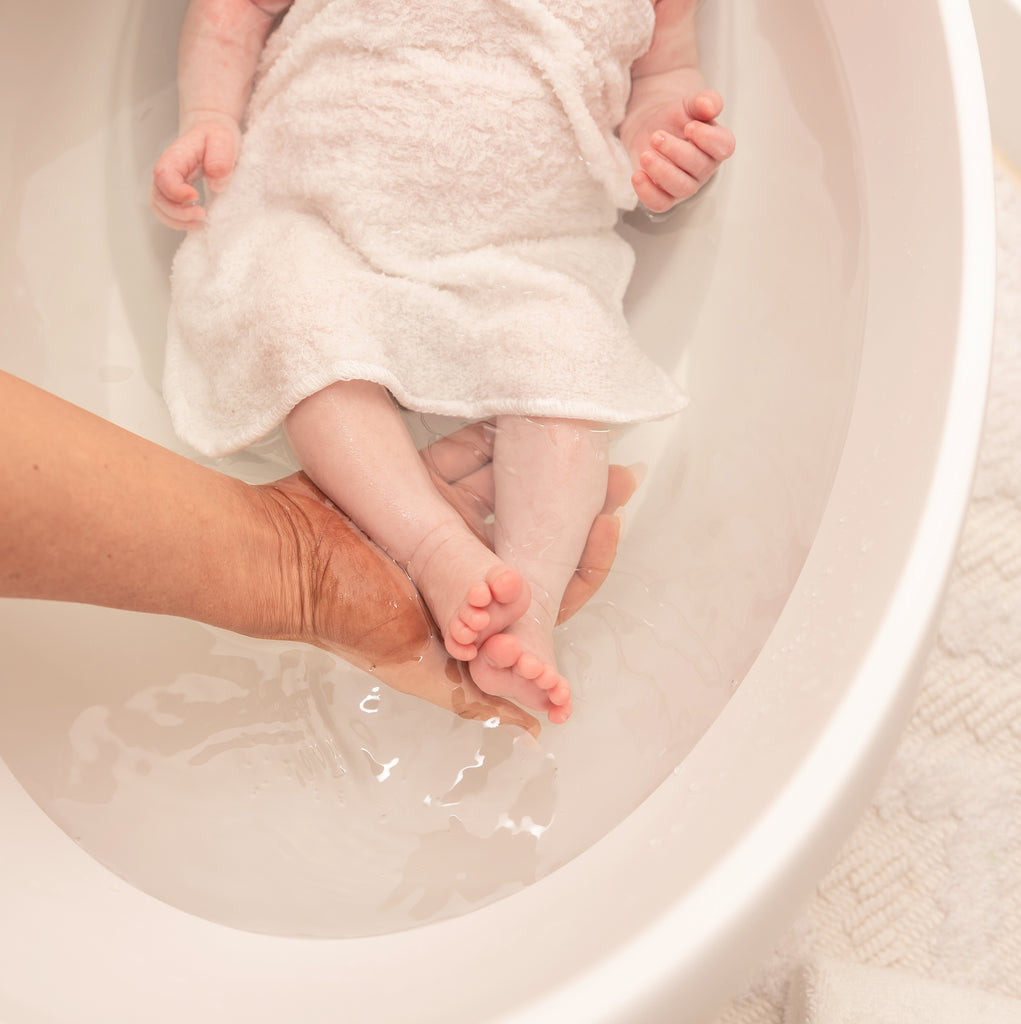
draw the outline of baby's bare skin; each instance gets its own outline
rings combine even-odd
[[[559,607],[565,581],[561,566],[573,568],[606,492],[606,460],[592,473],[588,464],[559,460],[561,450],[545,443],[546,422],[499,416],[495,432],[494,474],[497,478],[495,550],[480,542],[431,481],[388,392],[367,381],[340,381],[303,400],[286,418],[286,433],[300,463],[323,490],[411,575],[440,627],[447,653],[469,664],[470,675],[483,691],[515,700],[531,710],[547,714],[552,723],[565,722],[570,713],[570,688],[552,663],[552,625],[547,615],[535,620],[536,599],[542,595],[554,610]],[[548,506],[553,495],[564,508],[556,531],[544,541],[543,557],[528,565],[522,556],[536,533],[536,506]],[[533,423],[541,435],[522,445],[518,423]],[[548,467],[542,489],[528,484],[543,465]]]
[[[505,475],[496,510],[499,529],[492,548],[481,543],[419,466],[398,414],[379,385],[343,380],[306,399],[288,415],[286,430],[300,462],[317,484],[411,575],[440,627],[447,655],[469,664],[468,672],[481,691],[511,699],[560,723],[571,714],[571,688],[557,668],[551,634],[566,584],[606,490],[605,434],[595,425],[501,416],[501,444],[494,460],[496,473]],[[228,187],[241,140],[240,125],[262,47],[279,14],[290,5],[290,0],[192,0],[185,18],[179,66],[180,134],[154,167],[152,206],[164,224],[183,230],[196,230],[205,218],[193,182],[202,175],[213,192]],[[723,104],[719,94],[707,88],[699,70],[695,33],[695,0],[654,0],[655,28],[651,48],[632,68],[632,92],[619,133],[635,167],[632,182],[638,199],[652,212],[663,212],[697,192],[734,150],[733,135],[716,121]],[[555,455],[523,484],[522,469],[539,465]],[[569,452],[561,440],[571,438],[582,459]],[[524,423],[537,427],[541,442],[520,427]],[[543,536],[542,558],[529,555]]]
[[[462,665],[446,652],[440,635],[410,578],[348,519],[338,514],[323,493],[303,473],[261,489],[273,517],[281,519],[283,531],[297,539],[301,552],[296,561],[307,568],[300,575],[305,581],[306,599],[300,604],[309,611],[298,626],[298,638],[335,653],[393,688],[447,708],[462,717],[480,720],[499,719],[537,734],[540,726],[533,716],[516,705],[480,691]]]
[[[241,144],[240,124],[263,46],[278,17],[293,0],[191,0],[182,30],[178,74],[181,116],[178,137],[165,151],[154,166],[151,204],[158,217],[172,229],[195,230],[205,217],[194,182],[202,176],[214,193],[228,186]],[[650,210],[661,213],[695,194],[734,151],[734,135],[716,121],[724,106],[719,93],[707,88],[699,69],[695,17],[696,0],[653,0],[656,22],[652,46],[632,67],[632,92],[619,133],[636,169],[632,182],[639,200]]]
[[[707,87],[699,67],[695,18],[696,0],[655,0],[656,23],[651,48],[632,66],[632,90],[624,120],[617,131],[635,167],[631,182],[639,199],[648,210],[659,214],[694,195],[735,151],[734,134],[716,121],[724,109],[721,95]]]
[[[414,586],[386,555],[332,507],[302,473],[256,488],[197,464],[0,371],[0,596],[70,601],[189,618],[252,636],[311,643],[371,672],[389,685],[471,719],[500,719],[537,733],[538,721],[517,706],[481,692],[461,666],[448,657]],[[492,495],[490,449],[482,430],[473,427],[425,452],[430,472],[456,499],[473,529],[483,537]],[[632,472],[612,466],[603,513],[596,518],[578,568],[565,591],[562,614],[566,619],[592,596],[612,566],[620,525],[612,511],[627,501],[636,486]]]
[[[373,674],[392,687],[427,700],[464,717],[486,720],[496,718],[538,733],[538,722],[521,708],[481,690],[463,664],[450,657],[411,580],[374,544],[333,508],[305,474],[298,474],[259,489],[287,525],[283,532],[299,539],[302,553],[295,561],[307,565],[308,590],[300,604],[312,613],[298,629],[301,639],[336,653]],[[423,451],[423,460],[436,483],[450,493],[468,527],[484,542],[490,528],[493,494],[492,431],[477,423]],[[588,601],[606,578],[613,562],[620,530],[616,511],[629,500],[638,482],[632,470],[611,465],[602,508],[594,520],[577,567],[570,573],[557,619],[564,622]],[[557,710],[549,705],[532,709],[548,713]]]

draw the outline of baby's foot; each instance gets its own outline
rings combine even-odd
[[[481,645],[477,658],[471,662],[469,669],[473,679],[480,689],[494,696],[502,696],[530,709],[547,713],[551,723],[562,724],[571,714],[571,691],[567,680],[558,673],[555,666],[524,650],[519,639],[510,633],[499,633],[492,636]]]
[[[475,658],[481,645],[513,623],[528,609],[531,599],[528,585],[518,571],[502,562],[466,528],[462,527],[430,544],[427,555],[409,562],[408,571],[425,599],[443,633],[444,645],[450,655],[460,661],[469,661]]]
[[[464,600],[450,619],[444,632],[446,648],[451,655],[462,660],[472,660],[483,643],[517,620],[530,604],[529,588],[519,573],[510,566],[499,563],[489,569],[483,580],[470,586]]]

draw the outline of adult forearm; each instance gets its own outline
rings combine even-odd
[[[324,648],[377,675],[380,680],[467,718],[488,720],[496,716],[534,732],[539,725],[531,715],[504,700],[481,693],[463,668],[449,659],[410,579],[325,499],[302,473],[268,485],[251,486],[199,465],[0,371],[0,597],[43,598],[187,617],[253,636],[301,641]],[[596,583],[611,560],[616,533],[603,531],[595,549]]]
[[[0,595],[63,600],[183,616],[249,633],[266,633],[266,623],[279,620],[287,596],[265,585],[280,576],[281,538],[270,516],[263,513],[259,492],[236,480],[200,466],[9,375],[0,372]]]

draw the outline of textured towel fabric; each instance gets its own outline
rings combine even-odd
[[[630,65],[650,44],[654,16],[650,0],[623,0],[594,4],[581,0],[297,0],[267,45],[246,121],[241,155],[231,185],[211,202],[205,227],[187,237],[175,257],[164,391],[179,435],[205,454],[218,455],[245,446],[273,429],[301,399],[340,379],[369,379],[384,385],[407,408],[476,420],[503,413],[633,422],[667,416],[685,404],[675,385],[635,344],[622,315],[622,301],[634,260],[630,249],[614,231],[619,209],[635,206],[627,156],[613,131],[623,116],[630,85]]]
[[[788,997],[784,1024],[1021,1024],[1021,1001],[956,986],[892,969],[871,968],[820,957],[803,966],[795,978]]]
[[[1021,1001],[1021,414],[1021,181],[1000,170],[997,181],[998,275],[991,389],[975,485],[933,652],[912,717],[878,793],[806,909],[750,984],[718,1018],[716,1024],[781,1024],[788,986],[798,963],[817,955],[893,969]]]

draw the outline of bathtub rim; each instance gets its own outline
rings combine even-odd
[[[986,91],[993,134],[995,143],[1015,170],[1021,169],[1021,122],[1017,115],[1017,98],[1021,93],[1021,70],[1015,56],[1021,49],[1021,0],[970,0],[986,82]]]
[[[913,692],[914,675],[923,656],[956,547],[977,452],[988,367],[988,347],[963,338],[964,329],[988,321],[991,335],[991,299],[985,295],[990,257],[991,166],[982,159],[983,145],[974,145],[970,162],[961,168],[964,187],[964,281],[958,331],[957,368],[940,451],[918,538],[909,556],[882,630],[869,649],[857,675],[864,681],[851,687],[810,754],[776,800],[764,810],[725,858],[652,923],[611,954],[505,1019],[562,1019],[584,1005],[592,1020],[618,1019],[675,988],[678,935],[694,943],[693,924],[714,921],[711,936],[702,931],[697,938],[707,949],[725,943],[754,905],[760,919],[777,909],[777,899],[789,906],[791,887],[806,888],[796,868],[818,863],[836,851],[833,830],[819,828],[825,816],[805,815],[805,807],[830,808],[842,801],[842,817],[864,801],[897,736]],[[15,870],[3,873],[6,880],[23,879],[12,898],[27,920],[33,913],[32,892],[71,892],[84,885],[101,909],[118,900],[117,916],[129,917],[138,910],[151,920],[158,916],[179,934],[184,948],[194,935],[214,950],[301,947],[306,940],[281,940],[235,932],[169,907],[124,883],[77,848],[31,800],[3,762],[0,766],[0,792],[4,807],[20,806],[19,817],[42,844],[15,851]],[[958,72],[954,77],[959,109],[969,113],[958,120],[963,142],[977,142],[982,128],[973,88],[978,55],[969,51],[971,29],[952,0],[939,0],[944,26]],[[668,780],[654,798],[660,806],[687,786],[690,770]],[[832,741],[859,756],[837,765],[825,753]],[[746,887],[733,885],[733,877],[742,878],[754,855],[758,878]],[[710,733],[745,704],[739,691]],[[707,955],[693,952],[688,963],[700,964]],[[770,864],[764,867],[759,849],[770,850]],[[660,956],[665,943],[675,955]]]
[[[693,926],[703,926],[698,943],[712,946],[717,954],[749,945],[741,933],[752,919],[779,935],[775,914],[786,920],[799,899],[804,900],[837,853],[879,782],[907,721],[935,634],[937,620],[958,548],[978,460],[991,368],[996,252],[991,125],[976,30],[967,5],[937,0],[946,43],[960,139],[962,196],[961,297],[955,365],[940,448],[919,529],[881,627],[823,732],[780,794],[725,857],[659,918],[595,969],[565,985],[540,1008],[500,1017],[501,1024],[534,1024],[564,1020],[582,1004],[599,1011],[591,1020],[626,1024],[638,1006],[646,1013],[667,1013],[680,988],[671,963],[657,954],[664,946],[692,945]],[[691,948],[682,960],[712,971],[712,957]],[[711,733],[743,704],[740,689],[707,733]],[[656,977],[652,985],[622,996],[635,976]],[[839,20],[840,0],[820,0],[834,22]],[[752,676],[775,645],[773,635],[748,675]],[[828,751],[855,752],[853,759],[837,762]],[[1002,0],[1012,16],[1021,18],[1016,0]],[[743,889],[734,879],[756,879]],[[743,971],[733,971],[729,980],[737,984]],[[835,510],[828,506],[823,519],[832,519]],[[1004,102],[1003,93],[993,93],[994,102]],[[698,759],[701,742],[689,759]],[[770,945],[760,943],[763,956]],[[703,929],[711,921],[711,936]]]

